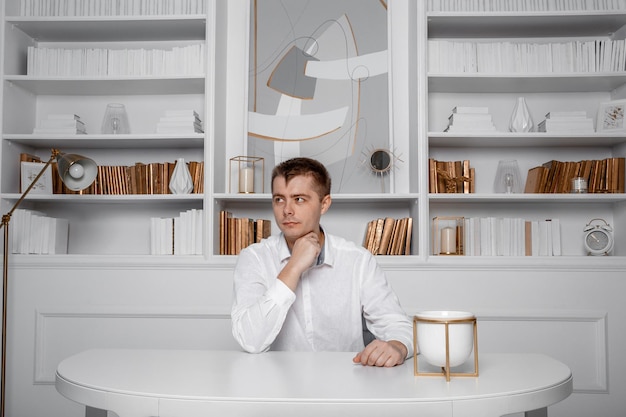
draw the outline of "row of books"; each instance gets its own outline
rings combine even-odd
[[[560,219],[556,218],[543,220],[527,220],[520,218],[506,218],[487,217],[483,218],[464,218],[463,251],[466,256],[558,256],[562,255]]]
[[[496,131],[495,125],[493,123],[492,117],[487,107],[477,106],[456,106],[452,111],[452,112],[448,119],[448,127],[443,131],[452,133],[459,132],[485,132]]]
[[[220,234],[219,255],[237,255],[246,247],[254,243],[257,243],[271,235],[271,220],[246,218],[237,218],[233,217],[231,212],[225,211],[220,211],[219,232]]]
[[[16,209],[12,215],[10,231],[11,252],[15,254],[67,254],[68,249],[69,227],[69,223],[67,219],[49,217],[40,212],[26,209]]]
[[[33,129],[33,134],[87,134],[86,126],[79,116],[74,114],[48,114],[46,118],[39,121],[37,127]]]
[[[121,76],[157,76],[180,75],[201,75],[205,73],[205,48],[203,44],[196,44],[180,47],[173,47],[167,50],[161,49],[118,49],[84,48],[69,49],[65,48],[28,47],[27,56],[27,75],[32,76],[104,77]]]
[[[572,73],[623,72],[626,68],[626,39],[596,40],[551,43],[499,42],[483,42],[436,40],[429,40],[428,59],[429,72],[437,73]]]
[[[164,116],[160,117],[159,121],[156,128],[156,133],[164,134],[173,133],[203,133],[204,129],[202,121],[198,113],[194,110],[166,110]]]
[[[200,14],[204,13],[205,0],[20,0],[20,16],[115,16],[138,15],[173,15]]]
[[[429,193],[475,193],[475,168],[471,168],[469,160],[455,161],[439,161],[429,157]]]
[[[363,246],[374,255],[411,255],[411,241],[413,222],[411,217],[396,219],[387,217],[371,220],[368,224],[364,239]]]
[[[583,160],[579,162],[551,160],[539,166],[531,168],[528,173],[524,190],[525,193],[569,193],[571,189],[571,179],[578,177],[587,180],[587,193],[625,193],[625,157],[613,157],[600,160]]]
[[[150,219],[150,254],[155,255],[199,255],[203,253],[203,209],[191,209],[180,213],[178,217],[168,218],[160,218],[154,217]]]
[[[98,165],[98,172],[94,183],[84,190],[80,191],[73,191],[66,188],[57,172],[56,163],[52,163],[52,193],[57,194],[87,194],[110,195],[145,194],[170,194],[169,185],[172,174],[177,162],[157,162],[144,164],[139,162],[131,166],[112,166]],[[186,163],[192,178],[193,184],[192,193],[204,194],[204,161],[191,161]],[[22,153],[20,157],[20,162],[32,162],[43,163],[38,156]]]
[[[538,124],[537,129],[538,132],[556,133],[593,133],[595,130],[592,118],[587,117],[586,111],[583,110],[579,111],[558,111],[550,112],[545,115],[545,119]]]
[[[435,12],[530,12],[553,11],[609,11],[626,10],[626,0],[427,0],[427,10]]]

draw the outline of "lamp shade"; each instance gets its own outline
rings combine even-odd
[[[92,159],[76,154],[66,154],[60,153],[57,157],[57,168],[62,181],[70,190],[77,191],[84,189],[93,183],[97,175],[97,165]]]

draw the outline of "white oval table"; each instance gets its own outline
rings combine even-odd
[[[106,349],[84,351],[59,363],[56,378],[56,388],[64,396],[87,407],[86,414],[90,416],[105,416],[108,409],[121,417],[294,416],[396,416],[467,417],[471,416],[492,417],[518,412],[533,416],[547,416],[547,407],[566,398],[572,392],[572,373],[566,365],[545,355],[535,354],[484,354],[479,357],[480,377],[454,377],[447,383],[444,377],[414,376],[412,360],[393,368],[366,367],[352,363],[353,353],[310,352],[272,352],[253,354],[235,351],[171,350],[126,350]]]

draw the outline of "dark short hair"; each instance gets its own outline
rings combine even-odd
[[[325,166],[318,161],[310,158],[302,157],[297,157],[285,161],[279,164],[272,169],[271,181],[272,193],[273,191],[273,185],[275,177],[284,177],[287,184],[293,178],[297,176],[310,176],[313,180],[316,187],[316,191],[320,197],[320,199],[331,193],[331,178]]]

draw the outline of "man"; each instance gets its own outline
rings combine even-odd
[[[390,367],[403,363],[412,353],[412,323],[402,309],[383,272],[369,251],[342,238],[326,233],[320,225],[320,218],[331,206],[331,179],[325,167],[317,161],[307,158],[292,158],[273,168],[271,182],[274,216],[281,233],[246,248],[240,253],[234,275],[234,298],[232,310],[232,327],[234,336],[245,351],[256,353],[268,350],[323,351],[358,351],[353,361],[365,365]],[[362,323],[366,323],[368,330],[377,338],[365,346]]]

